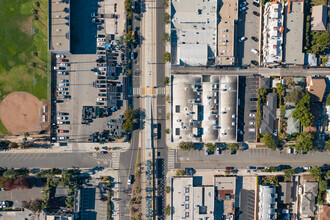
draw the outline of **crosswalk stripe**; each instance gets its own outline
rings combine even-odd
[[[171,149],[168,151],[168,170],[174,169],[175,167],[175,150]]]
[[[164,91],[166,91],[165,87],[161,87],[157,88],[157,94],[166,94],[166,92]]]
[[[111,167],[114,169],[119,169],[120,159],[120,153],[118,152],[114,153],[112,153],[112,158]]]

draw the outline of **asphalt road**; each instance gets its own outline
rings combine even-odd
[[[27,167],[28,168],[66,168],[75,167],[84,168],[105,167],[109,167],[111,159],[111,154],[105,154],[95,153],[96,157],[93,157],[93,153],[85,153],[81,152],[65,153],[18,153],[2,152],[0,155],[0,167],[17,168]]]
[[[273,68],[249,68],[240,70],[234,67],[229,69],[225,68],[203,67],[193,67],[175,66],[171,67],[172,74],[199,74],[204,73],[202,74],[225,75],[231,75],[248,76],[252,74],[268,75],[275,76],[310,76],[315,74],[322,75],[326,75],[330,74],[329,68],[315,68],[305,69],[302,67],[279,68],[271,69]]]
[[[281,165],[289,165],[293,167],[293,168],[307,166],[312,166],[316,165],[319,166],[330,163],[330,152],[318,152],[303,154],[293,155],[295,154],[288,154],[285,149],[281,151],[279,150],[273,151],[269,149],[249,149],[244,151],[238,151],[237,154],[231,155],[229,150],[222,151],[221,155],[205,155],[204,150],[195,150],[187,152],[185,151],[177,151],[175,168],[185,168],[190,167],[198,169],[223,169],[228,166],[232,166],[239,169],[245,169],[249,166],[265,167]]]

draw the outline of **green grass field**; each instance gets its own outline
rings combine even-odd
[[[40,8],[34,5],[35,0],[1,0],[0,3],[0,74],[0,101],[8,94],[15,91],[25,91],[34,95],[40,99],[47,99],[47,61],[48,45],[47,41],[48,21],[48,11],[47,0],[39,0]],[[39,21],[32,19],[32,10],[37,8],[38,12]],[[5,134],[8,132],[0,121],[0,133]],[[33,51],[38,52],[38,57],[33,56]],[[32,62],[36,63],[38,67],[31,67]],[[32,29],[34,30],[32,35]]]
[[[35,0],[0,0],[0,43],[0,101],[8,94],[15,91],[25,91],[30,93],[41,99],[47,99],[47,72],[41,69],[47,69],[47,39],[47,23],[48,13],[47,0],[38,1],[41,3],[38,9],[34,4]],[[41,21],[32,21],[32,9],[37,9]],[[36,68],[31,67],[31,62],[35,62],[39,68],[35,67]],[[39,55],[36,57],[32,55],[32,51],[37,51]],[[31,30],[33,24],[35,34],[33,36]]]

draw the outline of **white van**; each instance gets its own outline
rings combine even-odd
[[[255,49],[251,49],[251,52],[255,54],[255,55],[259,55],[259,51]]]

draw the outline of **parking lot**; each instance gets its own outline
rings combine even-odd
[[[244,1],[240,1],[240,5],[241,5],[239,14],[238,33],[238,39],[242,39],[240,38],[245,37],[247,38],[241,42],[238,42],[238,61],[239,65],[244,65],[242,66],[249,65],[253,66],[260,65],[254,62],[259,62],[259,56],[256,54],[251,52],[252,49],[259,51],[259,47],[260,19],[260,7],[256,6],[259,4],[254,3],[254,0],[246,0]],[[242,10],[244,6],[246,10]],[[254,63],[253,65],[251,61]]]
[[[245,142],[254,143],[256,139],[255,121],[256,117],[257,103],[259,84],[259,78],[257,77],[247,77],[246,80],[244,104],[246,105],[240,107],[245,109],[244,110],[244,140]]]
[[[87,4],[90,8],[83,6],[82,10],[76,13],[72,13],[73,17],[78,16],[83,18],[78,23],[77,18],[72,18],[72,26],[73,31],[72,36],[71,49],[73,54],[56,54],[54,66],[55,91],[56,101],[56,111],[53,112],[53,127],[52,140],[64,142],[87,142],[91,135],[96,132],[100,132],[111,130],[109,136],[119,138],[121,137],[122,131],[117,129],[120,116],[122,115],[127,106],[127,78],[123,76],[123,67],[125,60],[122,55],[125,53],[125,48],[111,37],[105,34],[104,25],[104,11],[101,4],[96,1],[92,1]],[[77,33],[79,28],[86,23],[86,27],[92,27],[89,32],[83,27],[80,34]],[[110,119],[116,119],[115,128],[110,125]],[[84,106],[89,108],[83,111]],[[78,49],[81,47],[88,47],[84,49]],[[97,142],[98,138],[91,140]]]

